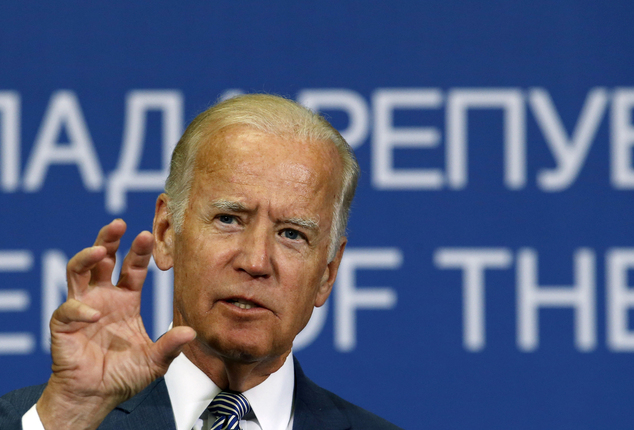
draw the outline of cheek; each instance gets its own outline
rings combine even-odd
[[[178,247],[175,259],[174,270],[174,298],[176,306],[180,306],[183,312],[193,307],[202,302],[201,292],[204,291],[203,279],[205,279],[204,266],[196,257],[200,258],[200,254],[191,254],[185,247]]]
[[[180,277],[184,279],[189,279],[199,277],[201,272],[209,270],[218,254],[212,250],[209,241],[201,240],[200,235],[196,235],[189,234],[178,238],[177,246],[175,246],[174,271],[180,271]]]
[[[289,307],[288,311],[294,312],[298,314],[299,319],[303,310],[303,314],[309,311],[314,307],[317,294],[324,271],[311,265],[307,271],[305,266],[303,270],[289,270],[291,277],[289,282],[285,284],[289,286],[285,292],[285,296],[289,298],[286,303]]]

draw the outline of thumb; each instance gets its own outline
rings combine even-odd
[[[153,346],[151,357],[155,364],[161,369],[161,373],[165,373],[171,362],[178,356],[185,345],[195,339],[196,333],[191,327],[183,326],[179,326],[173,328],[159,338]]]

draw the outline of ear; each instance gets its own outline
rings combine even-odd
[[[167,205],[169,198],[164,192],[157,199],[153,224],[154,247],[153,251],[153,255],[156,265],[162,270],[167,270],[173,267],[174,245],[174,230],[172,221],[172,217],[168,210]]]
[[[333,260],[329,262],[322,278],[321,283],[316,295],[315,304],[316,307],[320,307],[325,303],[331,292],[337,275],[339,266],[341,262],[347,241],[347,237],[342,237],[340,240],[339,247]]]

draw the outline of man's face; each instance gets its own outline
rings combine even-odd
[[[197,156],[195,171],[182,230],[177,235],[170,226],[165,235],[168,259],[174,266],[174,320],[176,325],[188,325],[195,329],[200,345],[221,356],[248,361],[255,361],[280,356],[288,352],[296,335],[307,323],[314,307],[322,305],[330,293],[343,250],[342,245],[335,260],[328,262],[332,214],[342,174],[338,153],[331,145],[290,141],[245,127],[234,127],[226,130],[209,143],[202,145]]]

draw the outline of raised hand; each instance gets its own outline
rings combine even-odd
[[[195,337],[195,332],[190,327],[175,327],[154,343],[147,335],[140,314],[141,292],[153,248],[153,236],[148,232],[142,232],[134,239],[130,251],[123,261],[118,285],[112,285],[111,278],[115,263],[115,255],[127,225],[121,220],[115,220],[100,231],[94,245],[81,251],[70,260],[67,267],[68,289],[68,300],[57,309],[51,319],[52,376],[37,406],[38,413],[46,429],[66,428],[83,429],[94,429],[115,406],[133,396],[166,371],[183,346]]]

